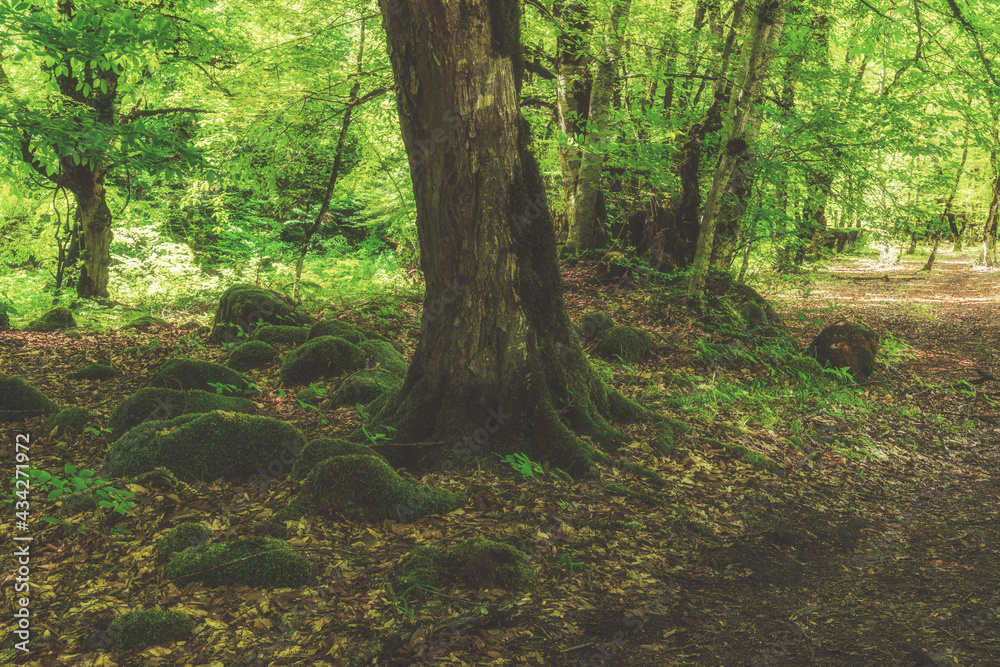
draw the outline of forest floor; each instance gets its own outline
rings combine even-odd
[[[400,638],[364,665],[658,665],[987,666],[1000,664],[1000,330],[1000,273],[971,269],[972,254],[942,253],[932,273],[919,273],[923,259],[883,269],[864,259],[844,258],[808,288],[769,294],[802,348],[823,326],[842,319],[863,320],[890,341],[893,352],[865,386],[801,387],[754,363],[714,364],[699,356],[700,322],[651,293],[594,284],[592,265],[563,271],[572,319],[599,307],[621,324],[644,327],[658,336],[651,359],[631,367],[602,363],[597,368],[623,393],[690,425],[669,458],[649,446],[659,431],[651,424],[628,425],[612,456],[654,469],[666,484],[603,466],[599,478],[560,482],[553,474],[524,477],[508,468],[418,472],[421,482],[467,493],[470,503],[461,511],[405,523],[357,524],[329,512],[310,514],[286,539],[319,567],[321,581],[310,590],[175,587],[154,560],[155,543],[178,521],[201,521],[222,538],[248,536],[250,524],[287,503],[297,484],[286,475],[257,490],[222,480],[183,490],[165,484],[129,485],[138,505],[123,519],[90,513],[69,518],[83,529],[33,523],[31,611],[35,645],[27,656],[0,644],[0,663],[42,665],[343,665],[358,650],[388,636]],[[171,353],[224,362],[226,354],[174,326],[144,333],[0,334],[0,372],[20,372],[63,407],[90,407],[101,426],[114,405],[141,386]],[[393,568],[417,545],[456,543],[472,535],[520,537],[539,580],[529,591],[469,590],[457,584],[421,601],[385,589]],[[185,611],[198,623],[193,638],[132,654],[106,650],[99,632],[116,613],[155,607]],[[58,472],[67,464],[99,470],[108,444],[97,429],[50,438],[37,421],[3,426],[4,442],[32,433],[32,467]],[[291,421],[309,436],[349,434],[360,422],[354,408],[303,409],[279,384],[275,367],[250,375],[261,388],[259,413]],[[381,308],[326,313],[399,339],[412,352],[419,329],[419,304],[401,303],[391,316]],[[107,355],[125,374],[106,381],[67,381],[64,374]],[[775,471],[747,464],[730,446],[741,445],[782,464]],[[13,602],[14,560],[5,555],[3,598]],[[123,348],[154,340],[159,346],[128,357]],[[620,485],[648,494],[648,503],[620,492]],[[167,317],[180,323],[200,313],[188,311]],[[6,512],[0,526],[13,533],[13,518]]]

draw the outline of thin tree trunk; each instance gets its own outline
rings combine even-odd
[[[766,74],[767,47],[772,29],[780,31],[783,27],[785,0],[761,0],[756,8],[754,25],[750,37],[750,54],[738,88],[734,91],[728,116],[731,120],[726,133],[726,139],[717,164],[711,188],[706,199],[688,291],[691,297],[700,297],[703,291],[713,247],[715,228],[721,200],[733,170],[741,156],[748,148],[746,137],[746,129],[752,108],[752,102],[761,80]]]
[[[998,225],[998,218],[1000,218],[1000,163],[998,163],[998,155],[995,149],[991,154],[991,164],[993,168],[994,181],[991,200],[986,220],[984,224],[981,262],[983,266],[992,267],[996,265],[996,248]],[[996,144],[996,135],[994,139]]]
[[[593,249],[597,224],[596,217],[601,175],[608,138],[608,126],[614,81],[632,0],[614,0],[608,35],[604,36],[604,50],[591,93],[589,111],[590,130],[587,135],[578,177],[573,215],[569,219],[569,233],[567,248],[577,252]]]
[[[404,144],[410,157],[421,259],[426,285],[421,335],[402,386],[374,408],[373,427],[393,426],[397,443],[446,442],[458,459],[485,446],[493,452],[519,451],[589,475],[602,455],[575,435],[571,428],[598,439],[616,434],[606,419],[640,416],[644,411],[604,385],[589,364],[573,331],[562,297],[553,226],[538,165],[530,148],[530,129],[518,108],[523,68],[520,57],[520,3],[516,0],[411,0],[405,3],[380,0],[389,53],[397,86],[397,104]],[[433,137],[437,147],[418,162],[414,149]],[[413,451],[401,443],[396,452]]]

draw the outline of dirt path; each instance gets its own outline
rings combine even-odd
[[[927,387],[1000,374],[999,273],[970,269],[971,255],[944,255],[931,276],[915,275],[924,260],[907,262],[887,272],[855,262],[830,268],[843,279],[821,281],[807,302],[790,296],[781,301],[785,310],[834,304],[822,317],[826,324],[839,319],[859,319],[912,345],[915,357],[886,374],[896,390],[916,398],[927,412],[979,414],[972,429],[930,431],[925,420],[917,436],[944,444],[932,452],[903,452],[884,461],[855,464],[863,479],[844,479],[845,470],[825,470],[822,464],[794,470],[785,483],[761,490],[760,500],[748,509],[762,530],[705,552],[701,573],[678,578],[679,594],[664,626],[684,629],[684,650],[667,652],[675,659],[619,664],[888,666],[915,667],[1000,665],[1000,413],[990,402],[1000,396],[1000,382],[989,380],[973,386],[956,407],[954,394]],[[796,505],[794,489],[805,483],[812,487],[811,509]],[[901,428],[889,420],[871,430]],[[805,326],[798,332],[806,339],[816,331]],[[888,275],[889,281],[852,279]]]

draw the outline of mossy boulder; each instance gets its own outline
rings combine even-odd
[[[470,588],[475,589],[496,586],[513,591],[521,590],[535,581],[536,577],[524,553],[511,545],[478,537],[473,537],[454,547],[423,546],[416,549],[398,566],[392,583],[394,591],[399,595],[405,595],[411,599],[425,597],[429,591],[442,588],[453,581],[457,581]]]
[[[323,336],[332,336],[342,338],[352,343],[357,344],[366,339],[366,334],[356,327],[340,320],[321,320],[311,326],[308,337],[311,340]]]
[[[58,435],[62,434],[67,428],[71,428],[78,432],[82,431],[93,419],[93,414],[88,408],[78,407],[63,410],[47,419],[43,424],[42,431],[45,434],[50,434],[54,429]]]
[[[629,260],[622,252],[608,252],[597,262],[595,276],[596,280],[602,283],[608,283],[623,278],[628,274],[629,268]]]
[[[215,393],[198,390],[186,391],[154,387],[140,389],[120,403],[113,409],[108,420],[108,427],[117,438],[132,428],[146,421],[160,421],[191,413],[205,413],[217,410],[244,413],[252,413],[255,407],[248,399],[223,396]]]
[[[247,478],[264,472],[276,476],[290,471],[292,462],[306,444],[305,436],[294,426],[273,418],[219,411],[204,414],[186,415],[164,422],[148,422],[130,430],[110,447],[104,464],[109,474],[117,476],[133,476],[162,465],[185,481]]]
[[[297,480],[304,480],[317,464],[326,459],[336,456],[361,455],[368,455],[383,458],[367,445],[360,443],[356,443],[340,438],[317,438],[309,441],[294,462],[292,471]]]
[[[182,612],[165,610],[135,610],[116,617],[108,627],[105,634],[107,647],[128,651],[140,651],[151,646],[184,639],[192,634],[195,624],[191,618]]]
[[[343,381],[330,397],[330,401],[333,405],[356,404],[365,405],[385,395],[395,391],[402,381],[404,377],[382,369],[376,368],[374,369],[363,369]]]
[[[283,521],[300,517],[321,503],[352,520],[376,522],[389,519],[405,523],[421,516],[451,512],[464,504],[465,498],[446,490],[404,481],[381,457],[370,455],[347,455],[326,458],[317,463],[301,484],[294,500],[267,521],[254,528],[259,531],[269,531]]]
[[[321,378],[364,368],[366,357],[362,349],[342,338],[331,336],[322,336],[311,340],[285,355],[279,375],[283,384],[306,384]]]
[[[108,379],[121,375],[121,372],[113,366],[109,360],[102,359],[95,363],[84,367],[67,375],[68,378],[78,379],[101,380]]]
[[[15,421],[59,412],[58,405],[24,379],[16,376],[0,374],[0,421]]]
[[[149,315],[144,315],[133,319],[121,327],[124,329],[128,329],[147,330],[153,327],[169,327],[170,323],[165,320]]]
[[[211,529],[201,524],[189,522],[184,522],[171,529],[163,539],[157,544],[157,558],[162,563],[166,563],[176,555],[188,548],[194,548],[203,547],[207,545],[213,533]]]
[[[599,311],[595,311],[587,314],[580,320],[579,333],[580,337],[586,340],[592,340],[602,335],[615,326],[612,320],[607,314]]]
[[[209,337],[209,341],[216,344],[223,343],[244,342],[252,336],[258,326],[264,323],[279,325],[301,326],[309,323],[311,318],[303,313],[299,312],[292,301],[278,292],[250,285],[242,284],[229,287],[221,297]]]
[[[77,326],[72,313],[67,307],[61,306],[57,306],[46,312],[38,318],[29,323],[25,328],[26,331],[37,332],[50,332],[73,328]]]
[[[598,355],[609,360],[619,360],[625,364],[636,363],[646,356],[653,342],[653,337],[650,333],[643,330],[625,326],[618,326],[608,330],[598,343],[595,350]]]
[[[165,568],[165,576],[180,586],[197,580],[207,587],[215,587],[238,583],[248,586],[295,588],[315,583],[317,576],[316,567],[304,556],[296,552],[284,541],[265,537],[252,537],[225,543],[209,545],[202,549],[189,549],[174,557]]]
[[[241,396],[255,391],[250,380],[239,372],[217,363],[185,358],[174,358],[166,361],[149,382],[147,386],[186,390],[199,390],[220,393],[225,396]]]
[[[357,345],[366,355],[366,369],[381,369],[401,377],[405,376],[408,367],[405,357],[390,342],[377,339],[368,339]]]
[[[880,338],[876,332],[862,323],[845,321],[841,321],[823,329],[806,350],[805,355],[815,358],[820,365],[827,367],[848,369],[853,379],[858,382],[866,381],[875,369],[875,361],[880,345]]]
[[[275,359],[275,350],[270,344],[257,340],[252,340],[238,346],[232,350],[228,359],[227,365],[237,371],[245,371],[266,366]]]
[[[309,333],[310,329],[302,326],[278,325],[274,325],[264,324],[256,329],[252,338],[254,340],[271,344],[277,343],[282,344],[300,344],[306,342],[309,338]]]

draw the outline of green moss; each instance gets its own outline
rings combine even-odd
[[[221,394],[225,396],[240,396],[253,391],[248,391],[252,384],[249,379],[237,371],[217,363],[185,358],[174,358],[166,361],[149,382],[147,386],[186,390],[199,390],[218,393],[216,385],[222,385]]]
[[[204,414],[183,416],[167,422],[151,423],[155,436],[144,442],[136,436],[136,429],[151,428],[144,423],[131,430],[111,446],[104,464],[112,475],[134,475],[159,466],[165,467],[184,481],[245,478],[258,474],[276,476],[289,471],[293,460],[306,445],[305,436],[294,426],[273,418],[217,411]],[[178,424],[177,419],[190,421]],[[149,437],[144,430],[141,435]]]
[[[272,362],[275,356],[275,349],[267,343],[257,340],[251,340],[236,347],[231,352],[227,363],[229,367],[241,372],[267,365]]]
[[[357,346],[366,354],[366,366],[370,368],[374,367],[385,370],[392,374],[402,377],[406,374],[408,366],[405,358],[390,342],[376,339],[371,339],[360,342]]]
[[[113,409],[108,420],[108,427],[115,436],[120,436],[130,429],[147,420],[166,420],[183,414],[198,413],[205,413],[215,410],[246,413],[253,412],[254,406],[248,399],[224,396],[200,390],[185,391],[153,387],[147,387],[137,391],[119,404]]]
[[[761,470],[776,471],[780,470],[781,466],[769,457],[742,445],[722,443],[714,440],[714,444],[721,445],[721,447],[738,455],[740,459],[757,469]]]
[[[159,561],[164,563],[170,560],[174,554],[179,553],[190,547],[204,547],[213,533],[211,529],[201,524],[186,522],[173,527],[157,545],[157,556]]]
[[[536,578],[525,555],[514,546],[475,536],[452,548],[428,546],[416,548],[398,568],[392,583],[394,592],[398,595],[410,598],[425,597],[431,590],[443,588],[452,578],[473,589],[496,586],[511,590],[520,590],[534,582]]]
[[[59,407],[51,400],[24,379],[19,377],[0,374],[0,421],[15,421],[59,412]]]
[[[316,464],[302,483],[294,500],[272,518],[271,523],[297,518],[322,502],[351,520],[376,522],[389,519],[402,522],[410,521],[421,516],[450,512],[464,504],[464,499],[450,491],[406,482],[381,457],[366,455],[348,455],[327,458]]]
[[[815,358],[806,356],[793,356],[784,360],[781,370],[788,375],[805,379],[822,378],[824,375],[822,367]]]
[[[272,344],[276,343],[283,344],[289,343],[298,344],[306,342],[309,337],[309,328],[297,326],[279,325],[271,325],[265,324],[256,329],[253,335],[253,340],[259,341]]]
[[[356,443],[340,438],[317,438],[310,441],[301,452],[293,464],[293,475],[300,480],[304,480],[318,463],[324,460],[335,456],[358,455],[369,455],[381,457],[367,445]]]
[[[54,429],[58,429],[57,434],[61,434],[67,428],[71,428],[79,432],[91,422],[93,418],[93,414],[88,408],[78,407],[64,410],[48,418],[44,423],[42,429],[44,434],[50,434]]]
[[[384,395],[392,393],[402,382],[403,377],[381,369],[365,370],[360,371],[343,381],[330,398],[332,405],[357,404],[367,404]]]
[[[359,347],[341,338],[329,336],[323,336],[313,339],[287,354],[282,364],[280,374],[282,382],[286,384],[306,384],[323,377],[360,369],[365,365],[365,354]]]
[[[586,339],[593,339],[600,336],[614,327],[614,323],[610,317],[604,313],[599,311],[595,311],[587,314],[580,320],[580,336]]]
[[[648,353],[653,341],[652,335],[646,331],[620,325],[609,330],[599,342],[595,350],[597,354],[606,359],[620,359],[622,363],[629,364],[638,362]]]
[[[68,378],[78,379],[101,380],[119,376],[122,373],[108,363],[103,363],[99,362],[84,367],[67,375]]]
[[[175,611],[153,610],[136,610],[116,617],[107,629],[107,635],[110,639],[109,644],[117,650],[138,651],[153,645],[184,639],[192,633],[195,626],[194,621],[184,613]]]
[[[246,284],[232,286],[222,295],[208,340],[213,343],[222,343],[243,342],[251,337],[258,326],[263,323],[282,325],[301,326],[309,323],[310,318],[297,310],[292,302],[278,292]]]
[[[317,322],[310,328],[308,336],[310,340],[323,336],[332,336],[340,338],[356,345],[367,338],[359,329],[345,322],[338,320],[322,320]]]
[[[126,324],[122,326],[122,329],[148,329],[153,326],[164,327],[169,327],[170,323],[165,320],[149,315],[144,315],[133,319]]]
[[[29,323],[25,328],[26,331],[37,332],[49,332],[72,328],[77,326],[72,313],[69,309],[63,306],[57,306],[46,312],[38,318]]]
[[[238,583],[250,586],[294,588],[308,585],[316,581],[317,568],[304,556],[295,552],[288,544],[280,540],[261,537],[252,537],[231,542],[211,545],[199,550],[189,549],[179,554],[170,561],[165,570],[166,577],[180,586],[197,580],[207,587],[215,587]]]

